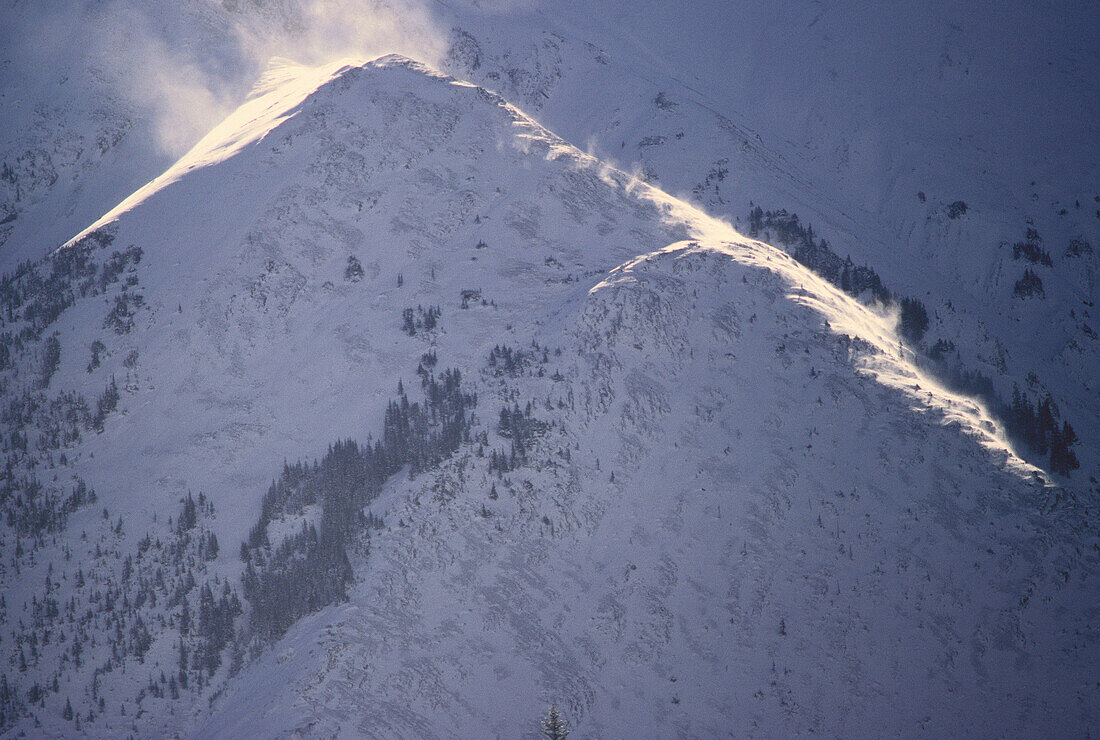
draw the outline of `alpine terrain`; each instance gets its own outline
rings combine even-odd
[[[971,32],[991,9],[960,17],[927,3],[865,19],[852,3],[772,11],[763,2],[672,12],[659,4],[442,3],[186,2],[142,12],[126,3],[68,0],[47,11],[5,3],[0,242],[0,735],[7,737],[553,737],[559,717],[573,737],[1088,737],[1100,723],[1099,348],[1096,331],[1100,190],[1094,49],[1061,10],[1005,10],[984,39]],[[1001,79],[985,80],[1018,23],[1034,22],[1019,80],[1043,90],[1037,105],[1008,103]],[[19,33],[47,17],[59,39],[107,28],[93,48],[29,50]],[[138,94],[130,58],[166,63],[155,95]],[[872,74],[874,60],[914,91],[909,102]],[[784,72],[811,68],[831,81],[783,82]],[[1063,146],[1029,140],[1045,119]],[[142,47],[115,24],[134,11]]]

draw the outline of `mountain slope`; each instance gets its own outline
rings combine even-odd
[[[1080,730],[1093,720],[1091,589],[1096,553],[1085,515],[1012,454],[980,405],[948,393],[918,372],[885,316],[876,315],[781,253],[576,150],[491,93],[395,56],[372,63],[285,72],[181,161],[35,270],[49,274],[88,249],[99,281],[46,321],[26,308],[32,276],[21,276],[3,328],[19,338],[3,382],[43,408],[65,388],[94,398],[118,379],[117,411],[96,404],[101,428],[51,448],[44,414],[6,415],[5,450],[16,469],[88,481],[98,494],[96,508],[75,506],[57,539],[5,537],[5,616],[11,666],[30,643],[46,645],[18,679],[21,690],[60,681],[31,713],[54,735],[70,732],[66,700],[91,733],[365,732],[383,734],[517,733],[550,702],[562,703],[584,734],[714,734],[734,725],[744,732],[911,732],[915,729]],[[306,617],[233,678],[234,660],[194,673],[173,700],[157,673],[176,671],[178,646],[202,636],[183,618],[184,606],[201,614],[202,584],[240,583],[238,548],[260,515],[262,493],[283,461],[320,456],[338,438],[381,439],[383,414],[400,381],[413,389],[419,364],[458,368],[478,398],[471,438],[434,470],[394,475],[368,507],[385,525],[360,536],[350,554],[356,577],[347,601]],[[117,580],[129,631],[140,615],[151,640],[135,653],[107,640],[83,649],[82,665],[63,642],[43,641],[37,603],[70,601],[106,623],[100,590]],[[162,595],[152,573],[168,565],[157,553],[185,536],[197,583],[177,597],[171,570]],[[275,546],[313,514],[308,508],[267,524]],[[496,420],[523,413],[529,449],[501,464],[519,428]],[[188,490],[202,495],[199,516],[187,515]],[[113,282],[106,279],[109,250],[120,250]],[[1028,696],[1022,715],[1009,696]],[[251,606],[234,623],[245,631]]]
[[[1100,462],[1096,367],[1100,366],[1095,314],[1100,260],[1100,163],[1096,155],[1096,84],[1084,71],[1098,67],[1094,45],[1080,30],[1097,24],[1096,7],[1083,2],[1058,6],[978,3],[964,12],[932,2],[912,3],[871,15],[858,3],[803,3],[780,9],[767,2],[711,4],[682,12],[630,3],[525,5],[522,11],[449,1],[440,14],[453,29],[447,71],[499,91],[560,134],[594,154],[747,229],[750,204],[797,214],[843,258],[872,267],[894,293],[926,304],[931,322],[919,350],[941,376],[979,372],[1008,406],[1016,385],[1036,404],[1049,395],[1079,432],[1082,469],[1068,484],[1094,497]],[[780,244],[778,228],[760,235],[794,252],[799,240]],[[1050,467],[1037,449],[1028,456]]]
[[[502,380],[485,367],[482,397],[536,399],[536,417],[553,425],[522,469],[499,477],[470,449],[435,474],[395,483],[372,508],[389,526],[371,537],[371,555],[358,561],[350,600],[306,619],[244,675],[195,734],[227,737],[257,729],[265,735],[352,733],[370,736],[509,736],[531,727],[543,706],[557,702],[587,736],[714,736],[727,733],[872,735],[911,732],[999,734],[1084,727],[1095,701],[1085,668],[1056,658],[1074,642],[1047,630],[1066,619],[1088,631],[1088,580],[1059,588],[1053,575],[1071,548],[1043,541],[1036,506],[1051,494],[993,466],[983,448],[950,427],[913,417],[905,399],[851,373],[849,344],[824,332],[816,313],[786,298],[790,285],[773,274],[738,264],[721,244],[684,243],[621,267],[576,308],[530,331],[537,342],[564,349],[544,370]],[[543,399],[573,398],[575,408],[546,408]]]
[[[555,131],[599,157],[737,224],[753,204],[799,214],[843,258],[872,267],[896,295],[918,300],[928,309],[930,325],[919,349],[925,364],[970,390],[981,389],[1008,418],[1016,386],[1036,408],[1046,399],[1076,429],[1081,470],[1062,482],[1094,497],[1100,472],[1100,414],[1095,367],[1100,366],[1095,310],[1100,270],[1099,164],[1096,158],[1095,47],[1087,30],[1098,23],[1094,4],[974,4],[965,12],[933,2],[912,3],[869,16],[861,3],[804,3],[777,11],[769,2],[722,3],[673,13],[660,4],[494,3],[337,0],[140,5],[66,0],[47,16],[14,2],[6,5],[0,72],[7,118],[0,134],[0,264],[11,270],[22,258],[44,254],[166,165],[165,137],[179,150],[238,103],[273,53],[313,62],[394,49],[436,61],[448,72],[498,92]],[[1035,463],[1051,468],[1044,444],[1024,452]],[[773,229],[759,235],[792,250]]]

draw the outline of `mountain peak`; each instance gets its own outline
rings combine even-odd
[[[565,37],[544,36],[538,65],[466,83],[401,55],[334,61],[318,68],[277,60],[248,99],[182,158],[50,257],[4,279],[0,317],[0,443],[6,453],[0,510],[13,535],[0,538],[4,659],[21,669],[0,687],[1,721],[50,734],[512,736],[553,704],[586,736],[762,734],[864,736],[1076,730],[1093,725],[1092,632],[1095,528],[1041,471],[1018,458],[988,408],[933,379],[897,328],[896,309],[860,301],[847,258],[840,287],[773,243],[765,227],[750,239],[691,199],[670,193],[653,173],[583,152],[489,89],[494,81],[550,101]],[[643,149],[687,152],[694,145],[676,112],[703,107],[623,75],[623,89],[643,102],[602,130],[625,153],[631,114],[655,123]],[[813,231],[782,210],[776,236],[826,251]],[[720,197],[737,166],[717,162],[696,192]],[[611,68],[611,59],[590,44],[583,65]],[[745,135],[734,147],[748,158],[765,151]],[[722,136],[744,133],[723,118]],[[480,58],[471,36],[463,58]]]
[[[317,67],[308,67],[286,60],[276,60],[248,99],[165,172],[135,192],[65,244],[71,245],[110,222],[190,172],[217,164],[244,152],[271,137],[275,132],[303,114],[325,116],[333,105],[350,114],[369,113],[369,106],[383,97],[407,95],[426,102],[464,99],[467,107],[476,99],[506,111],[512,122],[525,127],[527,142],[562,148],[564,143],[494,93],[456,79],[413,59],[397,54],[388,54],[369,61],[345,59]],[[400,129],[387,126],[377,129],[376,136],[399,137]],[[429,118],[399,123],[429,125],[446,123]],[[459,90],[475,93],[472,97]]]

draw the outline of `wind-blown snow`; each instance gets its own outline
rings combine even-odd
[[[667,208],[671,217],[682,219],[690,226],[693,235],[705,245],[743,263],[769,270],[785,278],[792,291],[791,298],[812,308],[822,315],[832,331],[863,341],[874,350],[861,357],[860,366],[885,385],[907,393],[912,398],[915,411],[934,410],[941,414],[944,423],[957,423],[962,429],[978,438],[987,449],[1003,455],[1007,465],[1022,475],[1032,475],[1046,481],[1043,471],[1021,459],[1012,449],[1003,429],[980,401],[951,391],[917,365],[913,352],[897,333],[897,315],[893,312],[881,312],[858,301],[807,269],[784,252],[762,242],[746,240],[728,224],[703,213],[696,208],[648,186],[633,183],[640,195]],[[666,249],[677,249],[677,244]]]
[[[216,164],[259,142],[281,123],[295,114],[298,108],[308,96],[355,63],[350,60],[332,63],[321,67],[307,67],[284,60],[276,60],[259,82],[248,100],[197,142],[188,152],[162,174],[132,194],[98,220],[67,242],[66,246],[74,243],[90,233],[118,219],[118,217],[178,180],[186,173],[195,169]]]
[[[107,711],[88,732],[109,736],[131,727],[148,734],[240,735],[525,736],[549,703],[562,705],[582,736],[836,735],[1078,733],[1095,722],[1095,533],[1017,458],[979,404],[946,392],[920,373],[893,331],[893,320],[845,296],[779,251],[576,149],[491,92],[392,55],[366,64],[287,68],[168,171],[96,222],[144,252],[138,274],[145,301],[130,335],[104,336],[105,306],[90,298],[58,321],[64,361],[50,385],[96,393],[111,372],[132,379],[116,414],[69,456],[113,513],[127,521],[121,552],[188,490],[204,491],[219,512],[213,526],[224,548],[212,571],[237,579],[236,547],[258,515],[260,497],[284,459],[318,456],[336,438],[374,436],[399,379],[411,385],[419,357],[432,348],[443,367],[459,367],[479,397],[478,416],[488,449],[468,445],[438,469],[413,478],[397,475],[370,509],[387,523],[358,554],[350,600],[305,618],[237,678],[225,678],[173,714],[150,698],[137,719],[126,676],[108,674],[102,690],[129,713]],[[502,405],[529,403],[546,426],[524,466],[500,477],[488,470],[487,454],[506,443],[493,423]],[[65,675],[63,694],[49,696],[45,732],[68,732],[53,704],[69,694],[79,701],[93,666]],[[443,307],[439,329],[409,337],[401,331],[401,310],[418,305]],[[533,354],[529,368],[512,376],[493,372],[486,357],[500,343]],[[3,582],[12,609],[42,582],[42,565]],[[155,650],[140,675],[171,665],[174,635],[163,633]],[[102,369],[86,372],[85,347],[99,336],[109,345]],[[74,514],[69,529],[97,531],[99,512]],[[361,280],[345,277],[349,256],[364,268]],[[461,309],[463,290],[478,291],[483,300]],[[78,563],[92,545],[69,540]],[[134,349],[140,359],[130,375],[121,362]]]
[[[0,61],[9,115],[0,143],[14,178],[0,182],[0,225],[0,266],[44,255],[169,163],[149,145],[166,117],[146,105],[152,96],[174,116],[193,110],[196,121],[210,117],[208,99],[219,109],[244,92],[272,53],[310,60],[393,49],[443,63],[446,70],[501,94],[591,153],[735,224],[750,203],[796,211],[842,255],[873,266],[895,293],[922,299],[933,317],[925,351],[939,340],[955,345],[962,369],[984,373],[1005,400],[1016,384],[1035,400],[1050,395],[1078,431],[1083,469],[1068,485],[1089,496],[1098,470],[1100,345],[1092,316],[1100,288],[1100,250],[1067,256],[1071,242],[1100,244],[1100,164],[1096,158],[1095,46],[1088,32],[1098,22],[1095,3],[1019,4],[980,2],[964,8],[910,2],[869,16],[863,3],[843,2],[778,9],[770,2],[710,3],[681,12],[658,3],[420,2],[182,2],[142,8],[140,23],[118,22],[130,0],[94,4],[60,2],[45,22],[40,10],[16,3],[6,10],[9,58]],[[1055,257],[1054,266],[1037,268],[1047,289],[1044,299],[1022,300],[1012,292],[1026,265],[1013,258],[1011,246],[1031,226]],[[948,216],[956,201],[970,204],[962,218]]]

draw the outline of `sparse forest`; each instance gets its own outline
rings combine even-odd
[[[930,317],[923,303],[915,298],[901,297],[899,301],[899,334],[931,361],[930,366],[939,378],[953,389],[976,396],[1003,422],[1010,437],[1020,444],[1024,456],[1057,475],[1068,476],[1081,465],[1072,448],[1079,440],[1068,420],[1062,421],[1058,408],[1049,397],[1039,401],[1031,401],[1016,386],[1012,402],[1006,401],[990,378],[964,366],[953,343],[940,339],[928,347],[921,344],[930,326]],[[771,240],[789,249],[794,258],[857,299],[867,294],[887,307],[894,304],[895,298],[871,267],[853,265],[849,257],[842,261],[825,240],[815,235],[812,226],[803,226],[796,215],[783,210],[765,211],[759,206],[752,206],[748,218],[749,236]],[[1013,244],[1013,258],[1048,266],[1052,263],[1050,256],[1041,246],[1041,239],[1036,231],[1029,227],[1024,241]],[[1013,293],[1020,298],[1043,297],[1042,279],[1027,267],[1023,276],[1016,282]],[[952,205],[952,219],[966,213],[966,205],[961,202]]]

